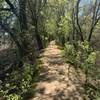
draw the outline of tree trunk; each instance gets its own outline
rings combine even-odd
[[[76,10],[76,20],[79,31],[79,33],[81,41],[85,41],[84,40],[82,32],[81,27],[79,23],[79,4],[81,0],[79,0],[77,1]]]
[[[21,31],[26,30],[28,29],[27,22],[26,12],[26,8],[27,0],[19,0],[19,7],[20,5],[19,10],[19,17],[20,27]]]
[[[35,56],[34,51],[35,46],[34,48],[33,37],[32,32],[29,31],[27,23],[28,23],[26,14],[26,10],[27,0],[19,0],[20,9],[19,10],[19,18],[21,31],[20,36],[23,49],[24,55],[23,56],[27,58],[28,58],[28,59],[32,64],[35,60]]]
[[[38,31],[38,16],[37,16],[34,21],[35,31],[37,41],[39,50],[43,49],[42,39],[41,38]]]

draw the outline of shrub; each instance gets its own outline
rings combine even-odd
[[[89,69],[93,68],[91,67],[95,65],[96,56],[96,52],[94,51],[93,50],[89,45],[89,43],[87,41],[83,42],[78,41],[78,43],[76,44],[78,44],[76,48],[75,48],[73,44],[67,43],[65,44],[64,53],[67,63],[68,62],[75,65],[77,67],[79,67],[83,69],[84,71],[88,73],[89,71]]]
[[[74,46],[69,43],[67,43],[65,44],[64,53],[66,61],[67,62],[72,63],[70,64],[75,64],[76,52]]]
[[[23,70],[21,71],[16,72],[18,71],[12,71],[14,72],[10,73],[9,78],[7,78],[7,80],[3,82],[1,80],[0,82],[1,86],[0,87],[0,97],[2,97],[6,99],[7,100],[22,100],[23,94],[27,93],[28,91],[31,87],[31,83],[32,83],[34,82],[36,77],[38,76],[38,72],[39,72],[41,65],[40,67],[38,63],[39,63],[41,62],[37,62],[33,65],[26,63],[24,63],[23,68]]]
[[[85,88],[86,92],[86,94],[87,94],[91,97],[93,98],[91,99],[99,100],[100,95],[97,94],[100,94],[100,91],[99,93],[98,88],[91,84],[91,81],[90,81],[93,71],[93,69],[95,65],[96,60],[96,56],[97,52],[92,49],[87,41],[81,42],[80,41],[77,43],[77,47],[74,47],[74,45],[69,43],[66,43],[64,51],[64,55],[66,59],[66,61],[70,63],[75,65],[75,67],[80,68],[83,70],[86,76],[85,86],[86,84],[88,88],[89,89]],[[88,82],[89,84],[90,82],[91,86],[88,86]],[[91,93],[94,93],[94,95],[92,94]],[[91,91],[92,89],[92,92]]]

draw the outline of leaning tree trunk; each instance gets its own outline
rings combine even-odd
[[[21,42],[23,49],[23,57],[26,57],[29,61],[34,62],[35,58],[34,51],[34,46],[32,33],[29,31],[27,23],[26,8],[27,4],[27,0],[19,0],[19,8],[20,6],[19,11],[19,18],[21,33],[20,34]]]

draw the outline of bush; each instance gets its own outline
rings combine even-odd
[[[26,63],[24,63],[23,67],[24,68],[19,70],[21,71],[14,71],[11,73],[10,74],[8,78],[4,82],[0,81],[0,86],[1,84],[0,89],[0,97],[2,97],[6,99],[7,100],[22,100],[23,94],[26,94],[31,87],[31,85],[37,78],[39,71],[41,67],[39,64],[40,63],[42,63],[38,61],[33,65]]]
[[[6,99],[9,100],[19,100],[20,98],[20,96],[16,94],[11,94],[8,96],[6,96]]]
[[[64,53],[66,61],[67,62],[72,63],[70,64],[75,64],[76,52],[74,46],[69,43],[67,43],[65,44]]]
[[[88,42],[86,41],[84,42],[79,42],[77,43],[77,47],[74,47],[74,45],[69,43],[66,43],[64,50],[64,55],[66,59],[67,64],[68,63],[75,64],[73,65],[77,68],[81,68],[85,74],[86,76],[86,80],[85,85],[87,85],[88,89],[86,88],[85,87],[86,93],[87,94],[91,97],[92,94],[92,98],[92,99],[95,98],[93,99],[99,100],[100,95],[97,94],[100,94],[99,90],[100,91],[99,89],[98,91],[98,87],[95,87],[93,83],[93,86],[91,82],[90,79],[91,81],[91,75],[92,77],[93,70],[95,66],[96,60],[96,56],[97,52],[95,51],[90,47]],[[91,84],[91,86],[88,86],[88,84]],[[90,93],[95,93],[94,94],[93,96],[93,94]],[[92,89],[92,92],[91,91]],[[97,98],[99,99],[96,99]]]
[[[78,67],[82,68],[85,72],[90,71],[88,70],[92,68],[91,67],[95,65],[96,56],[96,52],[90,47],[88,42],[87,41],[83,42],[78,41],[80,42],[76,43],[78,44],[76,48],[75,48],[73,44],[67,43],[65,44],[64,53],[66,60],[66,62],[68,62],[75,65],[77,67]]]

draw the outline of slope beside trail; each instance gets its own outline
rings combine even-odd
[[[34,97],[31,99],[29,100],[87,100],[85,99],[84,98],[84,89],[82,88],[82,84],[83,84],[85,80],[84,75],[81,71],[76,71],[74,67],[70,65],[65,63],[61,53],[62,52],[57,46],[54,41],[52,41],[45,50],[43,54],[42,55],[41,60],[43,63],[43,68],[40,73],[39,78],[39,80],[35,83],[36,85]]]

